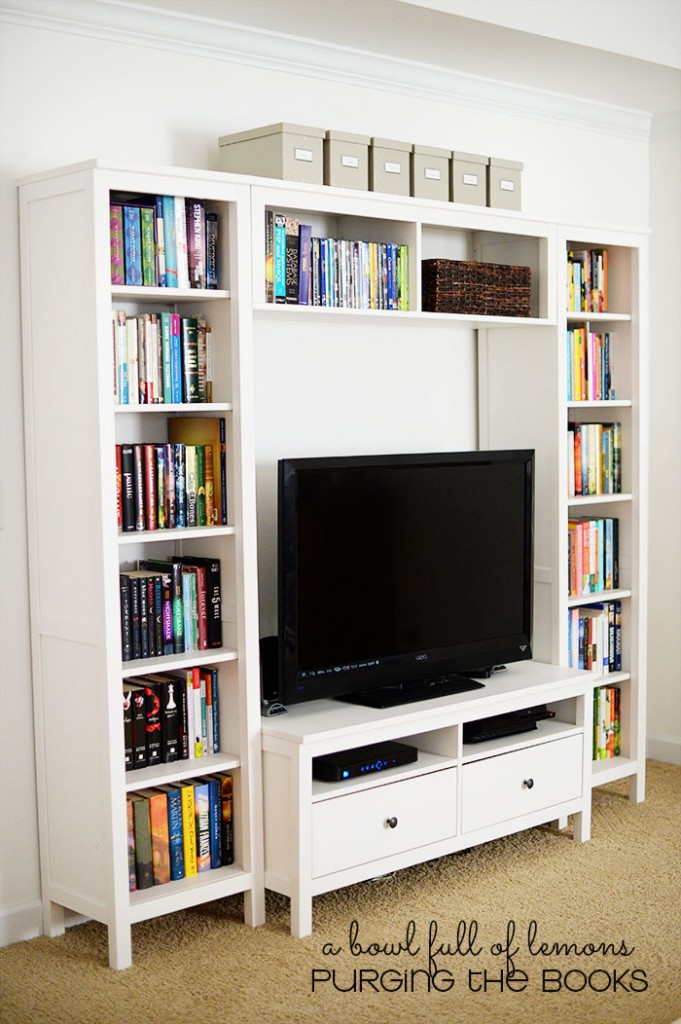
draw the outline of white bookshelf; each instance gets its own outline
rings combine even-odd
[[[593,761],[592,782],[594,787],[616,779],[629,778],[631,799],[639,802],[645,796],[646,616],[647,570],[647,327],[647,235],[637,232],[557,225],[557,282],[556,328],[525,335],[509,348],[510,335],[502,329],[486,331],[481,340],[480,406],[481,412],[481,446],[535,446],[541,478],[537,496],[535,620],[539,657],[568,666],[568,609],[619,600],[622,608],[622,672],[591,674],[592,686],[611,685],[621,689],[621,753],[613,758]],[[618,493],[569,497],[566,433],[570,421],[602,423],[617,421],[622,423],[622,490]],[[618,518],[620,531],[620,587],[593,594],[569,597],[567,520],[572,516]],[[609,400],[568,401],[566,340],[568,327],[592,325],[595,332],[610,331],[615,395]],[[609,312],[593,313],[567,311],[565,282],[568,250],[606,247],[609,254]]]
[[[246,922],[255,925],[264,921],[258,679],[257,589],[250,349],[251,299],[248,253],[250,244],[248,189],[214,174],[183,171],[132,171],[93,163],[32,178],[20,186],[26,434],[36,745],[44,927],[49,935],[63,930],[64,907],[102,922],[108,927],[110,965],[122,969],[132,961],[131,924],[215,898],[244,893]],[[116,514],[115,443],[165,439],[169,416],[225,416],[227,431],[227,478],[229,526],[119,533]],[[228,770],[234,778],[235,864],[181,880],[129,893],[126,795],[142,787]],[[219,215],[220,288],[214,291],[111,286],[108,197],[118,191],[151,196],[162,194],[201,198]],[[223,648],[122,662],[118,574],[144,557],[168,557],[172,554],[208,555],[221,560]],[[214,403],[202,405],[115,405],[113,391],[112,309],[133,313],[165,310],[203,312],[213,328],[215,343]],[[125,772],[123,756],[122,682],[132,675],[184,668],[193,664],[217,668],[221,715],[220,752],[203,758]]]
[[[367,864],[344,863],[314,875],[309,844],[335,801],[310,776],[312,754],[383,738],[416,737],[422,764],[396,774],[397,783],[424,794],[431,779],[447,822],[422,852],[409,840],[392,853],[381,847],[371,868],[390,870],[525,827],[575,814],[575,837],[588,838],[591,786],[628,777],[633,799],[643,799],[645,754],[646,516],[646,237],[635,232],[578,228],[504,211],[228,174],[187,170],[132,170],[93,163],[37,176],[21,184],[25,402],[37,765],[45,930],[51,935],[63,928],[63,907],[91,916],[109,926],[111,965],[130,964],[132,923],[229,894],[244,892],[246,921],[255,925],[264,919],[264,885],[291,896],[294,934],[310,931],[313,895],[367,877]],[[417,366],[420,352],[462,350],[461,364],[474,374],[479,392],[463,396],[470,408],[477,404],[477,447],[536,449],[535,605],[534,667],[476,698],[468,695],[437,707],[368,713],[321,701],[276,721],[259,719],[258,583],[272,578],[272,540],[266,538],[257,567],[253,361],[295,345],[300,366],[327,333],[347,340],[344,370],[361,380],[361,357],[393,354],[392,337],[399,337],[399,356]],[[163,434],[167,417],[186,414],[185,406],[115,407],[111,399],[111,309],[166,308],[167,290],[110,286],[108,199],[113,190],[202,197],[220,212],[222,278],[216,292],[174,291],[176,309],[204,308],[219,343],[213,403],[188,410],[227,419],[231,518],[225,527],[123,536],[116,532],[113,445]],[[130,675],[188,664],[219,666],[225,735],[209,766],[235,773],[237,856],[236,865],[133,894],[128,892],[125,798],[138,781],[123,769],[122,681]],[[402,312],[270,305],[265,294],[265,215],[267,210],[290,213],[324,236],[403,243],[409,246],[408,308]],[[118,574],[121,567],[166,551],[218,555],[223,567],[224,649],[121,665]],[[616,515],[622,520],[620,587],[606,597],[623,601],[623,671],[605,679],[567,669],[567,612],[585,600],[567,596],[567,520],[572,509]],[[422,311],[421,260],[437,257],[526,265],[533,271],[529,317],[438,314]],[[569,418],[608,420],[616,416],[624,425],[623,490],[617,495],[567,499],[565,437]],[[612,329],[617,349],[614,401],[567,402],[565,337],[568,324],[589,323]],[[540,762],[549,790],[511,818],[466,825],[463,793],[488,792],[489,780],[464,785],[487,755],[497,764],[496,781],[526,756]],[[566,249],[604,244],[611,252],[611,312],[585,315],[564,312]],[[499,741],[488,751],[462,746],[462,722],[489,713],[525,706],[535,698],[555,703],[562,713],[533,737]],[[590,752],[592,688],[605,681],[622,688],[622,753],[609,761],[592,762]],[[257,469],[265,484],[257,505],[270,504],[276,446],[269,439]],[[142,769],[139,786],[191,777],[191,766]],[[265,421],[271,434],[280,411],[303,424],[305,408],[288,392]],[[350,786],[347,798],[374,800],[372,780]],[[558,785],[566,763],[574,785],[568,795]],[[339,415],[352,418],[357,408],[342,395]],[[316,452],[329,441],[307,423]],[[265,763],[264,824],[261,785],[261,742]],[[550,750],[566,752],[551,769]],[[64,452],[75,471],[65,474]],[[402,391],[398,413],[409,404]],[[405,796],[407,809],[421,797]],[[448,392],[455,403],[457,379]]]

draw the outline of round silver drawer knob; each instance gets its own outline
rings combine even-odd
[[[397,827],[398,821],[397,817],[393,817],[387,818],[385,824],[388,828],[393,829]]]
[[[534,785],[534,780],[531,778],[524,780],[522,784],[523,788],[532,789]]]

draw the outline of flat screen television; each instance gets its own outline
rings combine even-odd
[[[334,696],[383,707],[484,685],[480,680],[505,663],[532,658],[534,452],[528,449],[399,455],[298,458],[280,460],[278,467],[278,617],[277,664],[273,696],[285,705]]]

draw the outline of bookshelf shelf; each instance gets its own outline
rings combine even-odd
[[[175,303],[190,304],[202,304],[206,302],[217,302],[231,299],[230,291],[223,289],[189,289],[143,286],[118,285],[111,288],[111,293],[113,301],[133,301],[161,303],[172,307]]]
[[[114,405],[116,415],[136,414],[157,415],[169,414],[180,415],[206,415],[218,413],[228,413],[233,411],[232,403],[210,402],[212,403],[171,403]]]
[[[140,789],[147,788],[217,772],[233,771],[240,767],[240,758],[221,752],[190,761],[173,762],[169,764],[163,764],[128,772],[126,776],[126,792],[133,792]]]
[[[200,527],[189,527],[169,529],[161,529],[149,531],[137,531],[118,534],[118,543],[122,546],[143,543],[161,543],[186,540],[233,536],[235,532],[235,528],[231,526],[204,526]]]

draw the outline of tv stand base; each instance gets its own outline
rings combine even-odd
[[[291,934],[302,937],[312,932],[312,904],[316,895],[486,842],[499,837],[550,822],[563,829],[572,815],[574,840],[582,843],[590,838],[591,804],[591,677],[588,673],[527,661],[493,676],[484,688],[383,710],[326,700],[291,707],[288,714],[262,721],[266,887],[291,898]],[[330,783],[312,779],[313,757],[386,740],[400,740],[418,747],[418,761],[381,773]],[[485,717],[519,710],[546,702],[556,716],[537,723],[537,730],[473,744],[463,743],[463,724]]]

